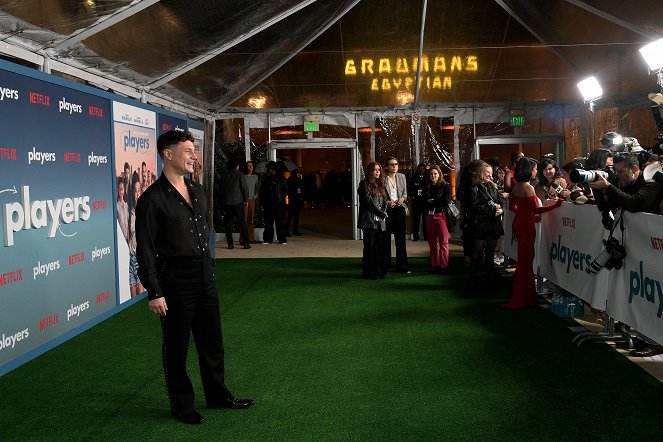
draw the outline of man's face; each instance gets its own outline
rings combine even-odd
[[[247,163],[247,166],[246,164],[248,174],[252,174],[254,169],[254,167],[253,163]]]
[[[398,161],[394,159],[392,159],[387,162],[387,171],[390,173],[394,173],[398,172]]]
[[[118,201],[124,199],[124,182],[122,181],[120,181],[117,186],[117,193]]]
[[[130,168],[128,167],[127,166],[124,170],[124,178],[127,179],[130,175]]]
[[[194,146],[192,142],[187,140],[178,143],[178,144],[170,146],[164,150],[164,158],[168,163],[170,167],[174,169],[174,171],[183,176],[188,173],[193,173],[195,162],[197,158]]]
[[[633,168],[627,168],[624,162],[618,162],[614,164],[614,168],[617,175],[620,187],[623,188],[634,182],[637,178],[636,170],[638,166],[633,166]]]
[[[424,166],[420,166],[418,169],[418,173],[419,175],[423,175],[425,173],[426,169],[426,167]]]

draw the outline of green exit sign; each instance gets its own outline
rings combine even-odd
[[[511,110],[510,113],[510,125],[513,126],[524,126],[525,122],[524,111],[522,110]]]
[[[319,131],[319,122],[317,121],[305,121],[304,124],[304,131],[308,132],[312,132]]]
[[[315,132],[319,131],[319,117],[316,115],[309,115],[304,117],[304,131],[307,132]]]

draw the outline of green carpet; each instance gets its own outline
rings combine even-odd
[[[663,414],[662,384],[601,342],[589,343],[577,348],[571,341],[570,320],[555,317],[550,311],[538,308],[508,312],[497,307],[509,296],[509,281],[501,280],[493,287],[468,294],[462,262],[452,262],[458,273],[447,276],[431,275],[426,259],[412,259],[413,275],[390,274],[385,281],[360,280],[360,259],[258,259],[217,261],[217,278],[221,295],[226,351],[227,384],[237,396],[256,398],[256,405],[248,410],[206,410],[193,350],[189,368],[198,394],[197,406],[208,422],[199,426],[185,426],[169,416],[160,359],[160,330],[158,321],[142,302],[0,378],[0,440],[160,440],[433,440],[560,441],[660,440],[662,433],[654,421]]]

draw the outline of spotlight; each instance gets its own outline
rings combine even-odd
[[[657,74],[657,84],[663,88],[663,38],[646,45],[639,50],[648,66],[650,74]]]
[[[592,102],[601,98],[603,93],[602,89],[596,77],[592,76],[577,83],[577,87],[578,87],[582,95],[585,102]]]
[[[649,67],[651,73],[660,71],[663,67],[663,38],[661,38],[639,49],[639,50],[646,62]]]

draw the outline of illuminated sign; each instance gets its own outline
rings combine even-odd
[[[510,113],[510,125],[513,126],[524,126],[525,122],[524,111],[522,110],[511,110]]]
[[[406,57],[386,58],[353,57],[345,60],[345,75],[349,77],[366,77],[371,79],[371,92],[384,92],[414,89],[415,85],[418,62],[418,56],[411,59]],[[452,86],[452,78],[454,74],[467,73],[473,73],[478,71],[478,58],[474,55],[430,56],[424,55],[421,60],[421,75],[419,81],[419,87],[424,90],[450,90]]]
[[[319,121],[318,116],[310,115],[304,117],[304,131],[307,132],[314,132],[319,131]]]

